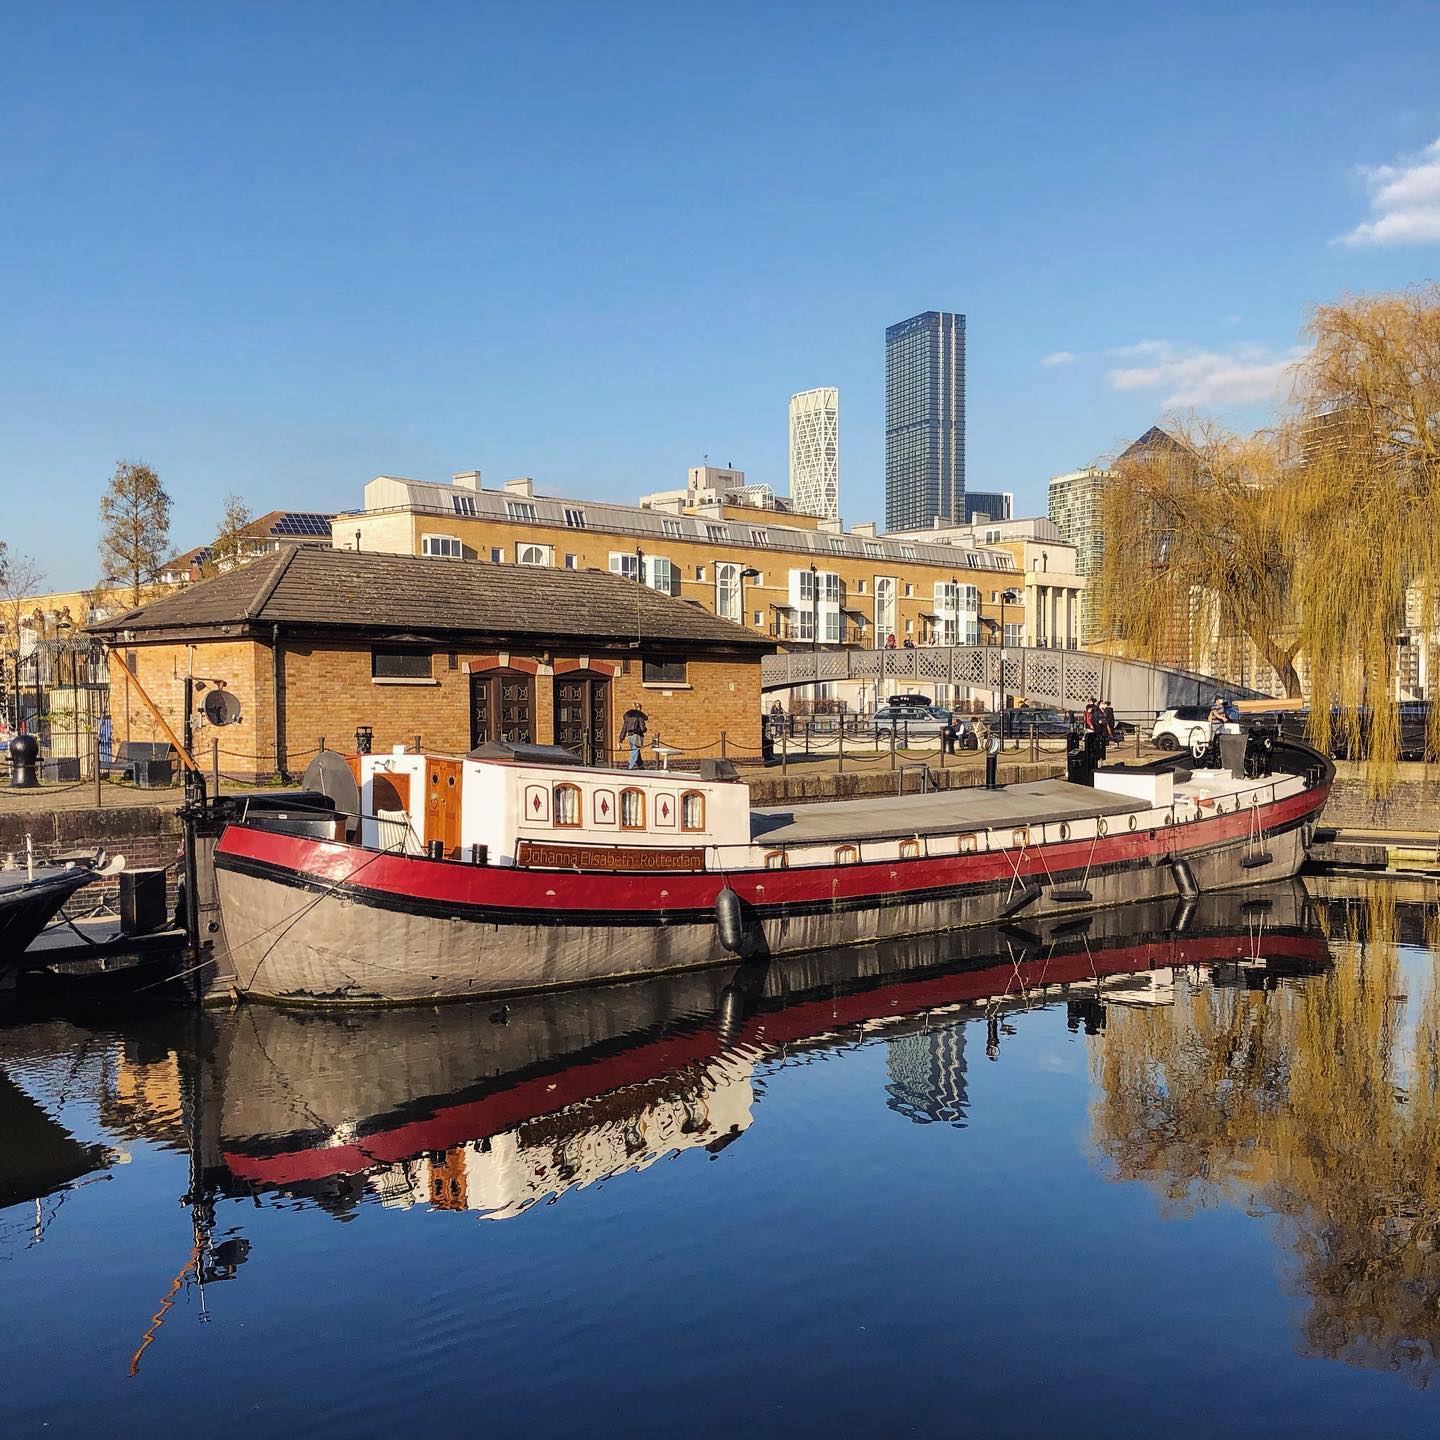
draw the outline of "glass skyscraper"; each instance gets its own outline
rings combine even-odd
[[[930,311],[886,328],[886,528],[892,530],[928,528],[937,516],[960,523],[967,521],[965,494],[965,315]]]

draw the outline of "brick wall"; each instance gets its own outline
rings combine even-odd
[[[759,657],[688,656],[685,684],[646,685],[640,657],[631,651],[557,651],[547,659],[539,652],[517,650],[500,655],[471,648],[434,651],[431,680],[414,684],[373,680],[370,645],[284,641],[281,657],[284,760],[291,775],[301,774],[323,738],[328,748],[350,752],[358,726],[370,726],[376,751],[420,737],[423,748],[459,755],[470,749],[470,666],[502,663],[535,668],[536,740],[546,744],[554,740],[552,664],[569,661],[612,672],[609,743],[615,746],[622,712],[637,701],[648,715],[650,736],[689,752],[719,754],[722,733],[728,746],[747,754],[758,753],[761,718]],[[168,643],[122,647],[135,657],[136,676],[179,735],[183,719],[183,678],[192,662],[195,673],[224,678],[242,703],[242,724],[196,734],[197,758],[206,765],[211,739],[219,740],[224,774],[264,779],[275,773],[273,673],[270,647],[255,641],[216,641],[190,646]],[[162,739],[158,726],[118,667],[112,667],[111,699],[116,741]]]
[[[1373,796],[1367,793],[1363,780],[1357,776],[1342,775],[1337,777],[1321,820],[1324,827],[1402,831],[1417,831],[1440,834],[1440,787],[1421,779],[1403,779],[1385,796]]]
[[[180,871],[175,863],[182,834],[174,802],[166,805],[0,813],[0,854],[23,855],[27,832],[37,854],[52,855],[101,847],[110,855],[124,855],[128,869],[168,866],[169,899],[173,905]],[[81,908],[102,898],[113,901],[118,891],[118,879],[96,882],[81,892],[75,905]]]

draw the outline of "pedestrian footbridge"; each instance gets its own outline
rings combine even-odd
[[[888,694],[909,686],[956,685],[1068,710],[1080,710],[1089,699],[1109,699],[1119,713],[1154,712],[1176,705],[1209,705],[1217,692],[1237,699],[1262,698],[1264,694],[1211,676],[1083,650],[960,645],[876,650],[823,648],[776,654],[762,659],[762,691],[779,691],[816,683],[857,682],[875,687],[877,694]]]

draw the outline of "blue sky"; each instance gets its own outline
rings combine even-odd
[[[786,401],[791,391],[831,383],[841,388],[841,505],[848,522],[883,514],[883,328],[922,309],[959,309],[969,316],[969,483],[1015,489],[1024,510],[1043,508],[1046,477],[1102,456],[1178,405],[1253,424],[1312,303],[1346,292],[1403,286],[1440,275],[1440,129],[1440,6],[1430,3],[1161,6],[1045,4],[437,4],[53,5],[12,0],[0,13],[0,492],[0,538],[37,558],[55,585],[93,580],[98,494],[118,457],[148,460],[175,496],[175,546],[207,540],[231,489],[255,509],[351,507],[377,472],[437,478],[478,466],[489,483],[528,473],[548,492],[621,499],[677,484],[703,454],[785,488]]]

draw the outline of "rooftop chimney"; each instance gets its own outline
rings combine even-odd
[[[534,483],[532,477],[521,477],[508,480],[504,483],[504,491],[509,494],[533,497],[534,493]]]
[[[465,471],[456,473],[452,477],[452,482],[454,486],[479,492],[482,488],[480,470]]]
[[[853,524],[850,533],[853,535],[868,538],[875,538],[877,530],[877,523],[872,521]]]

